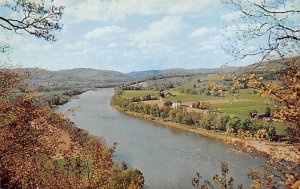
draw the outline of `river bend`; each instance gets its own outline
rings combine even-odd
[[[146,181],[145,188],[158,189],[177,188],[181,188],[185,189],[192,188],[191,181],[198,170],[204,178],[212,178],[213,175],[220,172],[220,162],[224,161],[229,164],[230,173],[235,179],[235,183],[242,183],[247,188],[250,184],[247,178],[247,174],[250,170],[259,168],[263,159],[254,159],[250,156],[243,154],[237,154],[232,152],[228,152],[228,146],[221,141],[215,140],[200,136],[196,134],[178,129],[159,126],[149,122],[130,117],[120,113],[110,106],[110,99],[114,92],[114,89],[103,89],[96,91],[89,91],[80,95],[78,99],[73,99],[68,103],[59,107],[57,112],[66,112],[69,108],[79,107],[79,111],[69,117],[77,126],[86,130],[91,134],[104,137],[108,146],[112,146],[114,142],[118,143],[114,159],[115,162],[125,161],[128,166],[137,168],[143,173]]]

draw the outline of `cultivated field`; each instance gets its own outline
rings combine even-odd
[[[209,102],[213,107],[217,108],[217,111],[224,114],[237,115],[243,117],[248,117],[251,110],[256,110],[260,113],[263,113],[267,107],[272,107],[272,105],[265,99],[253,93],[253,89],[242,89],[239,94],[237,98],[233,98],[227,91],[224,96],[212,96],[203,94],[199,95],[186,94],[175,91],[169,91],[175,96],[163,98],[163,102],[162,101],[158,100],[148,101],[144,101],[145,103],[152,104],[157,104],[162,107],[164,101],[170,101],[174,102],[181,101],[185,105],[189,106],[193,103],[198,101],[201,102]],[[157,91],[140,91],[128,90],[123,92],[123,96],[127,98],[140,97],[148,95],[157,96],[159,92]]]
[[[170,91],[174,97],[167,97],[160,100],[154,100],[142,101],[145,103],[152,105],[156,104],[160,107],[164,107],[164,102],[169,101],[176,102],[180,100],[188,112],[200,112],[204,110],[189,107],[193,103],[198,101],[203,102],[209,102],[211,106],[216,108],[220,115],[238,116],[241,118],[249,118],[249,112],[252,110],[257,110],[258,113],[264,113],[267,107],[270,107],[272,110],[272,104],[267,101],[267,99],[263,98],[256,94],[254,94],[253,89],[242,89],[239,94],[238,98],[233,98],[227,91],[224,96],[225,97],[209,96],[204,94],[200,95],[194,95],[181,93],[177,91]],[[131,90],[127,90],[123,92],[123,97],[129,98],[147,96],[145,95],[158,96],[159,91],[143,91],[139,90],[137,91]],[[285,127],[283,123],[279,122],[273,122],[272,125],[276,127],[277,134],[281,135],[285,135]]]

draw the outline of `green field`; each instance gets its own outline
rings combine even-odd
[[[266,99],[263,98],[256,94],[254,94],[253,89],[242,89],[239,94],[238,99],[242,99],[246,101],[237,102],[233,99],[233,102],[229,103],[230,102],[222,103],[212,104],[212,106],[217,108],[217,110],[221,113],[233,115],[237,115],[243,117],[248,117],[250,110],[256,110],[260,113],[263,113],[267,107],[273,107],[267,103]],[[174,102],[178,101],[185,102],[209,101],[218,100],[227,100],[233,98],[227,91],[224,97],[220,96],[209,96],[205,94],[198,95],[186,94],[175,91],[170,92],[175,96],[171,97],[167,97],[162,100],[166,101],[170,101]],[[140,97],[148,95],[157,96],[159,92],[157,91],[145,91],[141,90],[135,91],[131,90],[123,91],[123,96],[127,98]]]
[[[249,117],[249,113],[251,110],[255,110],[259,113],[261,113],[265,112],[266,108],[269,107],[271,108],[271,106],[267,104],[264,100],[248,100],[250,101],[237,102],[227,103],[215,104],[212,106],[216,107],[219,112],[222,113],[233,115],[237,115],[243,117]]]
[[[257,110],[259,114],[260,113],[263,113],[265,110],[267,106],[265,105],[260,105],[256,106],[247,106],[243,107],[227,108],[217,108],[218,112],[227,114],[232,115],[236,115],[244,118],[249,117],[249,112],[252,110]]]
[[[239,94],[238,99],[242,99],[247,101],[240,101],[238,102],[233,99],[233,102],[221,103],[216,104],[212,104],[213,107],[217,108],[217,111],[222,115],[238,116],[241,118],[249,118],[249,112],[252,110],[257,110],[258,113],[265,113],[266,107],[270,107],[272,110],[272,105],[267,102],[266,99],[261,97],[256,94],[254,94],[253,89],[242,89]],[[208,96],[204,94],[202,95],[195,95],[180,93],[176,91],[171,91],[172,94],[176,96],[172,97],[168,97],[163,99],[165,101],[169,101],[176,102],[174,101],[189,102],[205,101],[211,100],[209,101],[216,100],[220,100],[224,99],[224,100],[232,98],[229,93],[225,93],[225,97]],[[123,92],[123,97],[129,98],[146,96],[147,95],[158,96],[159,91],[137,91],[129,90]],[[280,135],[285,135],[285,128],[284,123],[278,122],[273,122],[269,123],[276,127],[277,133]]]
[[[226,97],[208,96],[204,94],[200,95],[196,95],[180,93],[176,91],[172,91],[172,94],[176,96],[172,97],[170,97],[164,98],[164,101],[169,101],[176,102],[174,101],[189,102],[194,102],[206,100],[213,100],[222,99],[226,99]]]
[[[124,91],[122,95],[123,97],[128,98],[136,97],[140,97],[148,95],[154,96],[158,96],[159,91],[146,91],[140,90],[136,91],[130,90],[126,90],[128,91]]]

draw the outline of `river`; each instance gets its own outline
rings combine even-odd
[[[243,184],[245,188],[248,188],[250,183],[247,178],[247,173],[251,170],[258,169],[263,161],[261,158],[255,159],[247,154],[239,154],[232,152],[228,152],[229,146],[220,141],[211,139],[189,132],[178,129],[159,126],[149,122],[130,117],[120,113],[110,106],[110,99],[114,92],[114,89],[103,89],[96,91],[89,91],[80,95],[78,99],[73,99],[68,103],[59,107],[57,112],[66,112],[69,108],[79,107],[79,110],[73,115],[69,115],[70,118],[77,126],[86,130],[91,134],[104,137],[108,146],[112,146],[114,142],[118,143],[114,159],[115,162],[125,161],[128,166],[137,168],[142,172],[145,178],[145,188],[157,189],[178,188],[187,189],[192,187],[191,182],[197,171],[200,172],[203,177],[210,180],[215,174],[220,172],[220,162],[224,161],[229,164],[230,173],[235,179],[235,184]]]

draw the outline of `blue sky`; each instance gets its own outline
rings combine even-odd
[[[62,22],[64,26],[63,30],[57,33],[57,42],[50,43],[26,34],[17,35],[5,32],[1,29],[0,39],[9,41],[14,48],[10,56],[10,62],[27,67],[38,67],[52,70],[67,69],[82,67],[120,71],[126,73],[135,70],[164,69],[171,68],[210,68],[219,67],[225,63],[235,66],[240,65],[230,61],[233,60],[222,50],[222,46],[230,32],[224,32],[225,26],[234,26],[240,14],[226,7],[218,0],[113,0],[109,1],[91,0],[71,0],[58,0],[54,2],[65,6],[65,12]]]

